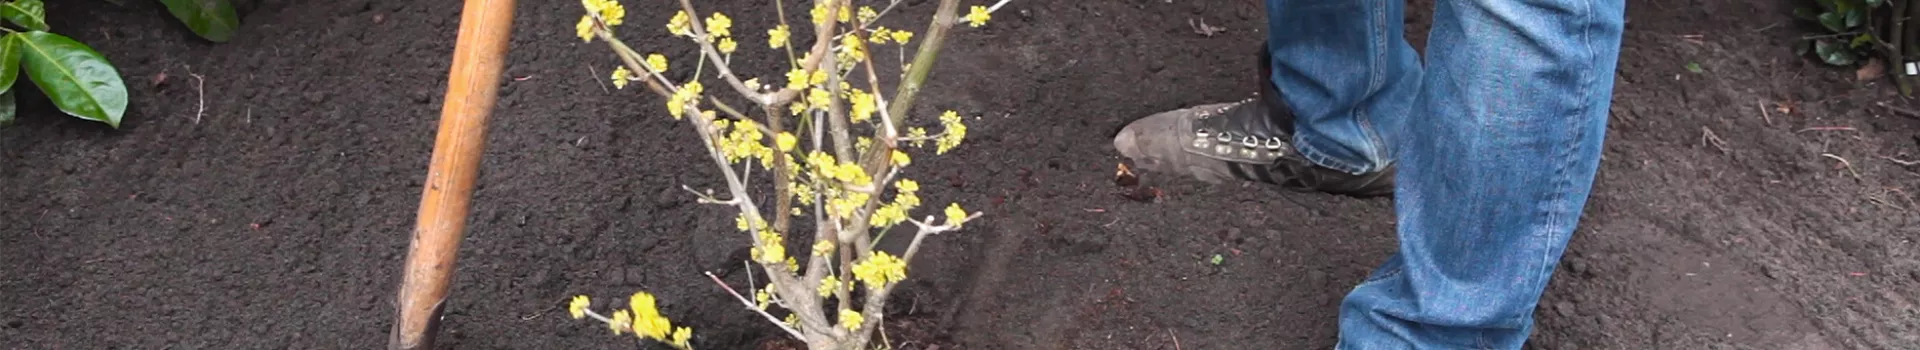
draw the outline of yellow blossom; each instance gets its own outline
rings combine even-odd
[[[824,239],[816,242],[812,249],[814,256],[819,256],[824,257],[834,252],[835,244],[830,240],[824,240]]]
[[[852,271],[857,279],[872,288],[878,289],[902,280],[906,277],[906,262],[883,251],[877,251],[866,259],[854,266]]]
[[[853,18],[854,11],[850,4],[841,4],[843,5],[838,7],[837,16],[837,20],[842,23],[850,22]]]
[[[968,21],[971,27],[979,27],[985,24],[991,17],[985,6],[972,6],[968,15],[965,16],[965,20]]]
[[[813,106],[827,106],[832,102],[830,93],[821,88],[812,88],[807,91],[806,100],[807,103]]]
[[[569,304],[569,314],[575,319],[581,319],[585,317],[585,311],[590,305],[590,299],[583,295],[579,296],[575,296]]]
[[[823,279],[817,288],[817,292],[820,297],[827,297],[833,294],[840,283],[841,283],[836,275],[829,275]]]
[[[870,94],[858,89],[849,89],[850,95],[849,101],[851,104],[851,120],[856,123],[870,120],[877,110],[877,104],[874,95]]]
[[[614,85],[617,89],[622,89],[629,83],[632,76],[631,72],[624,65],[616,67],[611,76],[613,86]]]
[[[709,36],[714,37],[727,37],[731,36],[731,19],[722,13],[718,12],[714,12],[709,18],[705,20],[705,28]]]
[[[896,203],[880,206],[873,212],[869,218],[869,224],[874,227],[889,227],[900,223],[906,221],[907,217],[906,208]]]
[[[637,292],[630,298],[629,305],[633,314],[633,330],[636,334],[646,338],[658,340],[665,340],[671,328],[671,321],[660,314],[656,306],[655,298],[651,294],[644,292]]]
[[[911,144],[916,147],[924,145],[925,141],[923,138],[927,137],[927,132],[924,128],[918,127],[909,127],[907,137],[916,139],[911,141]]]
[[[808,81],[809,85],[817,86],[826,83],[828,75],[825,71],[821,70],[816,70],[811,72]]]
[[[676,36],[690,36],[694,33],[691,30],[691,17],[683,10],[677,12],[670,20],[667,26],[668,31]]]
[[[818,24],[826,23],[827,19],[827,10],[824,2],[816,2],[813,8],[809,12],[812,22]]]
[[[632,323],[632,318],[630,314],[627,310],[617,310],[613,312],[612,320],[608,325],[615,334],[622,334],[626,331],[629,330]]]
[[[802,69],[797,68],[790,70],[787,74],[788,83],[786,86],[787,89],[798,90],[806,88],[808,85],[809,73]]]
[[[781,48],[787,45],[790,35],[789,27],[783,23],[767,31],[769,38],[769,48]]]
[[[954,229],[960,229],[963,225],[963,221],[967,219],[968,215],[966,211],[960,207],[957,203],[950,203],[950,206],[945,209],[944,213],[946,217],[946,225],[950,226]]]
[[[943,154],[947,151],[959,145],[965,137],[967,130],[966,126],[961,122],[961,118],[955,111],[948,110],[939,118],[945,130],[937,142],[938,148],[935,154]]]
[[[910,179],[901,178],[895,182],[895,188],[902,193],[915,193],[919,188],[917,182]]]
[[[576,26],[576,34],[585,42],[591,42],[594,36],[592,19],[588,16],[582,16]]]
[[[895,166],[902,167],[909,165],[911,162],[910,156],[906,153],[896,149],[892,151],[891,157],[891,161]]]
[[[766,289],[762,288],[760,289],[756,289],[755,298],[758,308],[763,309],[763,310],[769,305],[771,297],[770,292]]]
[[[779,151],[784,152],[792,151],[796,146],[798,141],[796,136],[789,132],[784,131],[776,136],[776,144]]]
[[[913,33],[908,31],[900,30],[898,31],[894,31],[890,33],[893,40],[899,44],[903,45],[908,43],[911,38],[913,37]]]
[[[848,329],[849,330],[858,330],[864,321],[863,316],[858,312],[847,309],[841,309],[839,316],[840,326]]]
[[[691,348],[689,343],[692,331],[690,327],[680,327],[675,329],[668,343],[672,346],[681,349],[689,349]]]
[[[726,37],[721,39],[717,47],[720,52],[724,54],[730,54],[734,52],[737,48],[737,43],[732,37]]]
[[[872,8],[868,6],[860,6],[857,13],[857,17],[861,23],[869,23],[880,15]]]
[[[878,27],[869,34],[869,39],[868,41],[874,44],[885,44],[889,39],[893,31],[885,27]]]
[[[696,81],[689,81],[676,90],[668,101],[668,108],[671,115],[677,120],[684,116],[685,107],[690,104],[697,104],[699,95],[703,92],[703,85]]]
[[[649,54],[646,61],[649,69],[653,70],[655,72],[663,72],[667,71],[669,66],[666,57],[657,53]]]
[[[626,12],[623,6],[616,1],[612,0],[583,0],[583,2],[599,2],[600,4],[597,10],[605,23],[609,27],[617,26],[624,23],[624,17]]]
[[[865,60],[866,56],[866,51],[864,43],[856,36],[852,35],[842,36],[841,44],[846,53],[851,56],[853,62],[857,62]]]

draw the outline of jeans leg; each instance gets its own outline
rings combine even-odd
[[[1294,145],[1306,158],[1321,166],[1354,174],[1370,173],[1382,170],[1392,163],[1391,144],[1406,118],[1418,90],[1421,72],[1418,55],[1404,38],[1404,0],[1267,0],[1269,31],[1268,48],[1272,56],[1272,80],[1295,114]]]
[[[1414,109],[1423,113],[1409,120],[1399,149],[1397,185],[1399,252],[1351,292],[1342,304],[1339,349],[1519,349],[1532,331],[1534,310],[1581,216],[1599,165],[1624,22],[1624,0],[1439,0],[1431,34],[1426,75]]]

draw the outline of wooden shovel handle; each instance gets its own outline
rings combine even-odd
[[[487,121],[496,103],[511,34],[514,0],[466,0],[462,13],[443,108],[415,228],[412,232],[396,303],[397,312],[388,347],[395,350],[433,348],[468,216],[471,195],[483,152]]]

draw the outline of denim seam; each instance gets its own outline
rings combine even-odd
[[[1314,164],[1350,174],[1362,174],[1364,169],[1360,166],[1335,158],[1317,150],[1314,144],[1310,133],[1302,133],[1295,134],[1295,149],[1305,158]]]

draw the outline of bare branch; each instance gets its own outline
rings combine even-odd
[[[803,341],[807,340],[799,331],[790,327],[784,322],[768,313],[754,304],[725,283],[711,272],[705,272],[713,281],[735,297],[747,308],[761,315],[796,339]]]
[[[700,46],[702,52],[711,60],[715,62],[714,66],[718,69],[719,76],[729,83],[740,93],[756,103],[761,104],[770,104],[771,100],[766,94],[755,91],[744,84],[731,70],[726,62],[728,62],[713,45],[713,39],[705,30],[704,25],[697,12],[693,7],[691,0],[680,0],[683,9],[693,18],[688,21],[695,35],[694,41]]]

